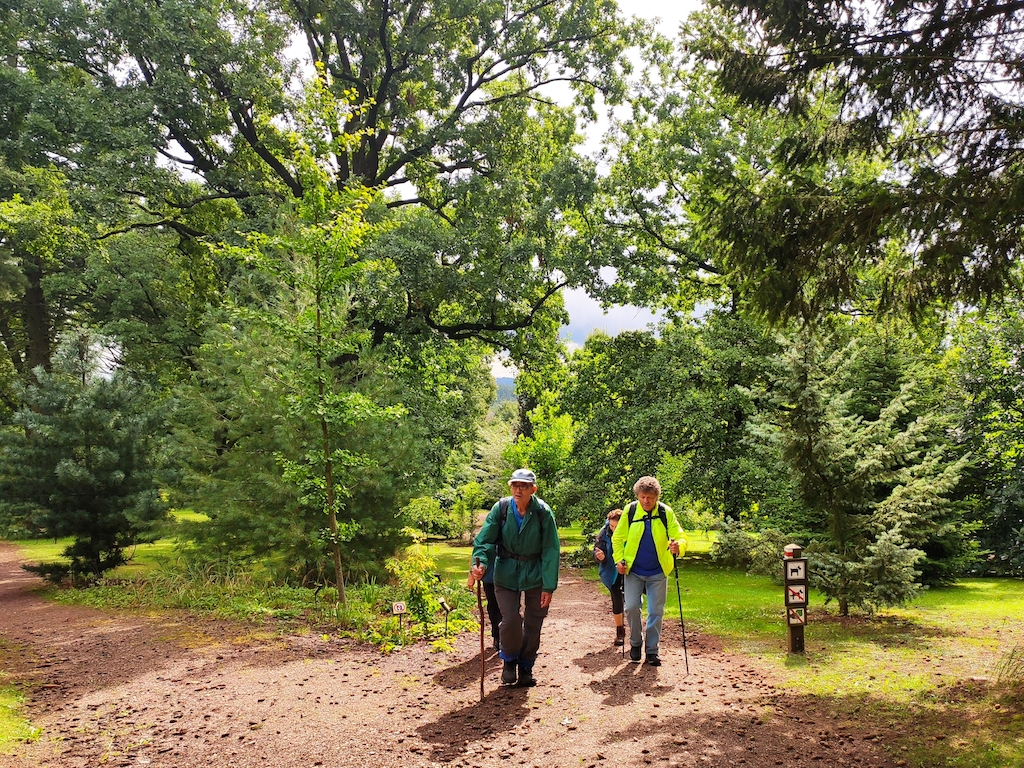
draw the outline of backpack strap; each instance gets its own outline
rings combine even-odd
[[[627,507],[628,521],[628,525],[627,527],[632,525],[635,512],[638,505],[638,501],[632,501]]]
[[[657,505],[657,516],[664,525],[667,533],[667,514],[665,505],[659,501]],[[638,501],[633,501],[627,506],[628,514],[628,524],[631,526],[633,522],[634,515],[638,506]]]
[[[511,497],[502,497],[499,501],[499,536],[495,543],[496,543],[500,540],[507,517],[508,512],[510,505]]]
[[[513,553],[505,547],[502,540],[504,527],[506,522],[511,501],[511,497],[502,497],[499,501],[499,520],[498,533],[494,543],[496,548],[496,553],[498,557],[523,561],[529,561],[537,559],[541,557],[541,553],[530,555],[521,555]],[[544,525],[543,519],[544,515],[538,515],[540,525],[542,529]]]

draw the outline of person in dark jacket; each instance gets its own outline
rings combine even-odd
[[[556,522],[551,508],[537,496],[536,474],[530,469],[516,469],[509,481],[511,496],[501,500],[492,507],[474,541],[472,576],[480,581],[493,562],[495,593],[502,617],[499,629],[500,645],[499,655],[503,662],[501,682],[506,685],[532,686],[536,684],[533,670],[539,650],[541,629],[558,582],[560,547]]]
[[[610,591],[612,611],[616,631],[615,646],[623,646],[625,635],[623,620],[623,575],[618,573],[613,556],[612,535],[617,526],[622,514],[622,509],[615,509],[607,514],[605,524],[599,531],[593,552],[595,558],[599,564],[599,574],[602,582]]]

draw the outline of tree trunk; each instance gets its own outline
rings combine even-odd
[[[23,300],[22,316],[27,340],[27,353],[26,357],[29,371],[41,366],[48,372],[51,367],[51,324],[47,304],[42,286],[43,270],[40,260],[28,254],[23,254],[24,275],[27,282]]]
[[[345,588],[342,567],[340,543],[336,512],[336,499],[333,481],[333,464],[329,428],[326,418],[321,415],[320,420],[324,466],[324,475],[327,509],[332,541],[336,586],[340,603],[346,604]],[[321,405],[325,404],[325,389],[324,376],[327,375],[324,362],[321,303],[323,299],[320,275],[320,256],[318,252],[315,257],[316,281],[316,367],[318,374],[318,394]]]

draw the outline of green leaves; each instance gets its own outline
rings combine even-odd
[[[786,128],[761,195],[737,187],[733,194],[735,214],[721,216],[721,239],[739,243],[733,267],[757,292],[757,302],[770,317],[818,316],[843,303],[867,301],[884,311],[898,309],[922,318],[933,304],[978,304],[1013,291],[1020,283],[1020,167],[1015,159],[1021,147],[1020,79],[981,62],[999,61],[1012,71],[1020,61],[1024,29],[1012,8],[978,8],[969,4],[868,2],[855,14],[846,3],[783,3],[754,0],[722,0],[725,23],[690,39],[698,54],[717,64],[720,87]],[[883,284],[864,295],[863,284],[881,276]],[[720,29],[741,30],[739,40]]]

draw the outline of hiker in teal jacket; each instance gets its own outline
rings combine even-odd
[[[536,475],[530,469],[517,469],[509,481],[511,496],[504,498],[493,506],[474,542],[472,574],[475,579],[481,580],[490,565],[494,563],[494,587],[502,618],[499,629],[500,643],[499,654],[503,661],[502,684],[528,686],[537,684],[532,672],[539,648],[542,625],[558,582],[560,547],[556,522],[551,508],[536,495]]]
[[[656,478],[645,475],[634,484],[634,492],[639,500],[627,506],[612,537],[613,554],[619,573],[624,574],[624,612],[630,635],[630,660],[640,661],[641,645],[645,646],[647,665],[660,666],[659,642],[667,595],[668,576],[674,569],[674,558],[685,544],[679,524],[671,508],[658,502],[662,486]],[[647,613],[646,632],[641,636],[641,601],[645,592],[647,599]]]

